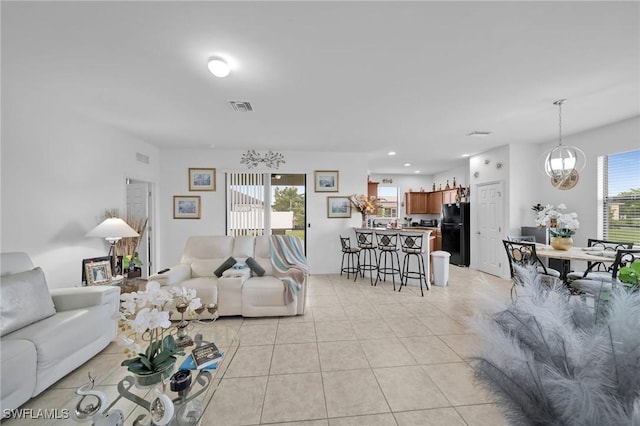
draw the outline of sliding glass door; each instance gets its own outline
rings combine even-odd
[[[273,234],[296,235],[304,241],[306,236],[305,228],[306,220],[306,174],[254,173],[226,173],[227,205],[227,234],[232,236],[243,235],[269,235]]]

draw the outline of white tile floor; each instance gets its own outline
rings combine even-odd
[[[469,358],[477,341],[465,325],[468,316],[473,313],[480,294],[496,290],[500,296],[508,297],[511,282],[471,270],[451,266],[449,287],[434,287],[421,298],[418,286],[403,287],[402,292],[394,292],[391,283],[379,282],[376,287],[370,286],[368,278],[353,281],[337,275],[310,276],[307,313],[300,317],[254,319],[224,318],[219,321],[239,329],[241,345],[206,413],[203,425],[248,425],[275,424],[319,426],[358,425],[503,425],[507,423],[489,394],[475,384]],[[87,364],[70,374],[40,396],[24,405],[30,408],[64,407],[73,397],[73,389],[86,381],[86,370],[101,364],[113,365],[121,359],[112,345]],[[4,421],[8,425],[29,425],[27,421]],[[46,425],[46,421],[38,420],[33,425]]]

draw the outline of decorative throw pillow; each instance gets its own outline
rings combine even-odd
[[[258,276],[263,276],[265,273],[265,269],[255,260],[251,257],[248,257],[245,262],[246,264],[251,270],[254,273]]]
[[[224,261],[214,272],[214,276],[215,275],[219,278],[222,276],[223,272],[232,267],[236,262],[236,260],[232,257],[230,257]]]
[[[1,319],[0,330],[2,336],[45,318],[55,315],[55,307],[48,288],[43,272],[39,266],[32,270],[4,276],[0,278],[0,315]]]

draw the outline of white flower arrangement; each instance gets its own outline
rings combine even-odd
[[[571,237],[579,227],[579,223],[576,212],[567,213],[561,212],[567,209],[564,204],[559,204],[555,209],[553,205],[547,204],[546,206],[537,212],[536,221],[536,225],[540,227],[547,227],[552,237]]]
[[[200,299],[196,297],[196,290],[179,287],[173,287],[170,291],[160,287],[159,282],[148,282],[146,291],[127,293],[121,295],[121,309],[118,315],[120,334],[120,344],[125,347],[125,352],[130,358],[122,362],[122,366],[127,366],[129,371],[142,375],[161,371],[176,361],[176,355],[184,354],[182,350],[175,347],[174,337],[166,331],[171,327],[170,313],[167,309],[172,306],[172,301],[175,305],[182,304],[186,305],[189,315],[195,315],[194,311],[202,306]],[[146,349],[141,346],[139,340],[150,342]]]

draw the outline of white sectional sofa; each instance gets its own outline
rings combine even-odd
[[[1,388],[0,413],[17,408],[90,359],[104,348],[116,337],[117,321],[114,317],[119,308],[120,287],[101,286],[55,289],[49,290],[41,268],[35,268],[28,254],[15,252],[0,254],[1,325],[2,329],[0,346],[1,374]]]
[[[306,299],[306,273],[302,280],[300,271],[290,270],[291,274],[285,272],[284,276],[298,276],[299,288],[288,302],[285,296],[287,284],[282,280],[283,274],[272,266],[271,236],[193,236],[187,240],[182,256],[180,264],[172,267],[167,272],[149,277],[149,281],[156,281],[165,286],[179,286],[195,289],[204,306],[217,303],[219,316],[241,315],[247,317],[278,316],[304,315]],[[229,268],[219,277],[213,273],[231,257],[239,265],[244,265],[250,257],[265,271],[260,277],[248,267],[241,269]]]

